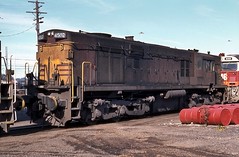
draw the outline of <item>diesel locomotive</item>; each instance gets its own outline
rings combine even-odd
[[[227,86],[225,94],[225,101],[229,103],[238,103],[239,101],[239,55],[234,54],[226,55],[223,53],[220,54],[221,58],[222,66],[221,76],[223,80],[223,83]]]
[[[16,108],[23,107],[27,107],[27,113],[35,123],[43,119],[44,121],[57,126],[65,126],[68,122],[77,121],[83,122],[89,124],[102,120],[117,120],[123,117],[144,115],[177,110],[184,108],[206,104],[222,103],[225,90],[221,76],[221,64],[220,57],[208,54],[201,53],[194,49],[185,50],[153,44],[146,43],[134,40],[133,36],[127,36],[123,38],[114,37],[106,33],[92,33],[81,31],[75,32],[57,29],[52,29],[41,33],[38,37],[38,51],[36,55],[38,74],[33,71],[27,74],[26,85],[28,94],[19,96],[15,104]]]

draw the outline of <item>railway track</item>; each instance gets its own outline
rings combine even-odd
[[[52,130],[53,128],[49,125],[41,125],[30,123],[32,124],[27,123],[27,121],[23,121],[25,122],[20,122],[21,124],[20,126],[18,122],[13,125],[15,126],[10,126],[9,132],[7,133],[0,133],[0,137],[13,136],[18,136],[30,134],[37,132],[48,130]],[[26,123],[25,124],[25,125],[22,124]]]
[[[29,120],[22,120],[24,121],[19,121],[10,127],[9,132],[5,134],[2,134],[2,136],[6,136],[26,134],[30,134],[35,132],[44,131],[48,131],[46,130],[52,131],[56,131],[63,128],[63,129],[76,128],[87,128],[87,125],[77,122],[74,123],[74,122],[70,124],[65,127],[60,127],[52,126],[49,124],[41,124],[33,123]],[[92,126],[97,125],[101,125],[114,123],[118,123],[122,125],[134,126],[138,126],[150,123],[153,125],[155,123],[161,121],[159,122],[164,122],[164,124],[171,121],[173,117],[174,120],[176,116],[177,118],[178,113],[171,113],[169,114],[153,115],[144,117],[140,116],[142,117],[126,118],[122,119],[116,122],[114,121],[101,121],[95,124],[91,125]]]

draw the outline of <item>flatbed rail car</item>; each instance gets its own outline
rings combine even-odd
[[[109,34],[101,33],[74,32],[56,29],[52,29],[41,33],[39,36],[38,49],[36,56],[38,63],[38,77],[34,76],[33,72],[28,74],[28,95],[21,97],[28,109],[28,113],[35,122],[42,118],[53,125],[62,126],[71,121],[82,121],[86,123],[91,123],[99,120],[116,119],[127,116],[132,116],[156,113],[160,112],[177,110],[182,108],[196,106],[204,104],[210,104],[221,103],[225,87],[222,83],[220,72],[221,67],[220,62],[220,57],[212,55],[200,53],[196,50],[184,50],[163,46],[135,41],[132,36],[127,36],[126,39],[113,37]]]
[[[221,76],[223,80],[223,82],[227,87],[226,93],[228,93],[224,95],[226,96],[225,100],[230,103],[232,103],[239,102],[239,55],[226,55],[226,57],[224,53],[220,54],[221,58],[222,66]]]

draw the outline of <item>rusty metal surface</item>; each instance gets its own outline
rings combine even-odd
[[[39,42],[40,47],[37,58],[40,58],[41,63],[46,66],[51,65],[47,68],[49,72],[48,77],[51,78],[54,71],[54,65],[56,66],[63,62],[68,62],[66,58],[69,58],[69,51],[71,54],[72,60],[74,64],[74,79],[76,85],[78,80],[77,77],[81,78],[81,63],[85,61],[92,63],[92,67],[88,67],[92,69],[91,82],[89,82],[89,70],[85,72],[85,84],[116,84],[151,85],[164,84],[199,85],[207,85],[210,83],[214,83],[220,85],[220,75],[215,77],[215,73],[219,72],[220,66],[220,57],[206,54],[199,53],[195,50],[184,50],[158,45],[149,44],[131,40],[127,40],[119,38],[111,37],[111,35],[101,35],[99,33],[74,32],[59,30],[50,30],[43,33],[45,35],[50,32],[66,33],[65,38],[61,39],[56,38],[55,41],[52,36],[48,36],[44,42],[42,41]],[[189,76],[185,77],[180,75],[182,70],[181,63],[184,60],[189,62]],[[212,61],[215,63],[214,72],[206,70],[202,61]],[[62,80],[66,81],[67,77]]]

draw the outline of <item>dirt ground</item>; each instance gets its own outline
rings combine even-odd
[[[50,127],[30,129],[16,130],[12,129],[7,135],[0,135],[0,156],[8,157],[13,156],[32,156],[36,157],[49,156],[85,156],[89,157],[94,156],[117,156],[126,157],[130,156],[143,157],[147,156],[151,157],[155,156],[170,157],[182,157],[189,156],[194,157],[198,156],[213,157],[226,157],[239,156],[239,125],[232,125],[225,127],[213,125],[208,126],[195,124],[180,124],[178,113],[174,113],[172,114],[166,114],[140,119],[135,119],[113,123],[100,124],[89,126],[79,126],[75,125],[68,128],[54,128]]]

